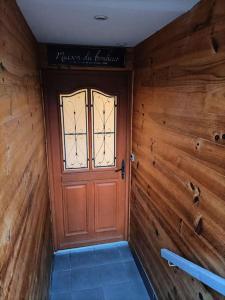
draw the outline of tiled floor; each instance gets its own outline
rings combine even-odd
[[[68,250],[57,253],[54,258],[54,268],[52,276],[51,295],[50,299],[53,300],[134,300],[146,300],[150,299],[144,285],[132,256],[127,244],[124,242],[83,248],[68,251]]]

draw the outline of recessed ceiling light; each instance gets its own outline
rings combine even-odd
[[[123,43],[116,43],[116,46],[121,47],[126,47],[127,45],[127,43],[125,42]]]
[[[104,15],[98,15],[94,16],[94,19],[100,21],[104,21],[108,19],[108,16]]]

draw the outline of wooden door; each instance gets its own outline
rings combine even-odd
[[[127,238],[128,187],[129,181],[129,133],[130,107],[128,99],[129,74],[121,72],[63,71],[49,70],[43,73],[47,135],[50,188],[54,239],[55,250],[85,245],[122,240]]]

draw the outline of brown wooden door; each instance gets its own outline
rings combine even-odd
[[[55,249],[61,249],[104,242],[108,242],[126,239],[127,235],[128,190],[129,174],[129,127],[130,111],[128,99],[129,74],[121,72],[63,71],[47,70],[43,75],[47,132],[47,136],[50,185],[54,240]],[[123,165],[125,176],[119,170]]]

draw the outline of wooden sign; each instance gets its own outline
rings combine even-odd
[[[91,67],[125,67],[125,56],[126,50],[125,48],[103,47],[93,47],[81,46],[59,45],[48,45],[47,49],[48,59],[48,65],[71,65]]]

